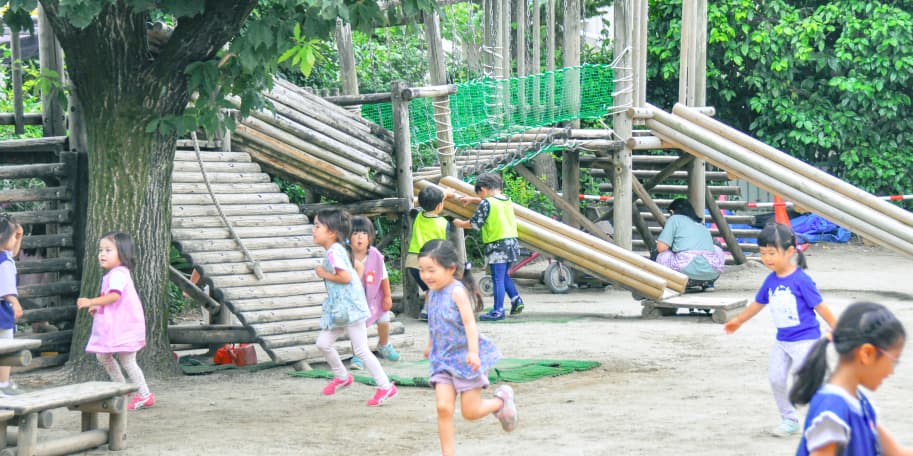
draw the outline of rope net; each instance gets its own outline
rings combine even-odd
[[[553,125],[570,120],[585,119],[601,119],[611,112],[613,107],[614,71],[610,65],[586,64],[533,75],[503,79],[486,78],[457,84],[457,92],[449,97],[454,148],[460,151],[456,154],[472,153],[471,149],[486,143],[492,143],[535,128]],[[414,167],[419,168],[437,164],[435,113],[433,99],[419,98],[410,101],[410,127]],[[390,103],[362,105],[362,116],[388,129],[392,129],[392,108]],[[524,161],[544,151],[549,145],[544,143],[539,147],[525,148]]]

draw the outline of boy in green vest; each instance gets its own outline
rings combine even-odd
[[[491,311],[480,316],[481,321],[496,321],[505,319],[504,304],[505,291],[511,303],[510,315],[520,314],[524,308],[524,303],[507,272],[511,264],[519,260],[519,244],[516,221],[510,198],[502,193],[502,180],[500,176],[490,173],[483,173],[477,179],[474,187],[478,197],[465,196],[461,198],[464,202],[478,202],[477,209],[470,220],[453,220],[454,225],[466,229],[472,228],[481,230],[484,252],[491,271],[494,287],[494,306]]]
[[[419,206],[423,209],[416,216],[413,222],[411,239],[406,260],[407,269],[425,294],[425,301],[420,316],[420,320],[427,320],[427,310],[428,286],[421,280],[418,267],[418,254],[426,243],[432,240],[439,239],[446,240],[448,228],[448,221],[441,215],[444,205],[444,200],[448,197],[448,193],[437,187],[429,186],[421,190],[418,197]]]

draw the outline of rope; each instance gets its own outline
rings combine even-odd
[[[248,259],[255,275],[258,280],[263,280],[264,276],[259,264],[253,257],[248,250],[240,237],[234,229],[222,210],[221,206],[212,189],[210,181],[202,160],[196,132],[191,132],[191,136],[193,140],[195,155],[200,168],[207,191],[213,202],[222,221],[229,231],[232,237],[240,247],[243,253]]]

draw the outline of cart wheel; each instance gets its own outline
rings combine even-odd
[[[727,311],[722,309],[718,309],[713,311],[711,315],[711,320],[718,324],[725,324],[729,319]]]
[[[484,276],[478,280],[479,289],[483,296],[489,297],[493,296],[493,279],[489,276]]]
[[[663,317],[663,309],[655,307],[652,305],[644,304],[642,310],[642,318],[647,319],[659,319]]]
[[[548,289],[553,293],[559,294],[568,292],[573,281],[573,272],[563,264],[559,262],[553,262],[547,266],[544,272],[544,282]]]

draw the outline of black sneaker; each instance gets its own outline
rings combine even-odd
[[[519,314],[524,310],[525,306],[522,298],[518,297],[513,302],[512,300],[511,305],[510,314],[511,316]]]
[[[506,317],[503,311],[492,310],[490,312],[483,314],[478,318],[483,321],[497,321],[504,320]]]

